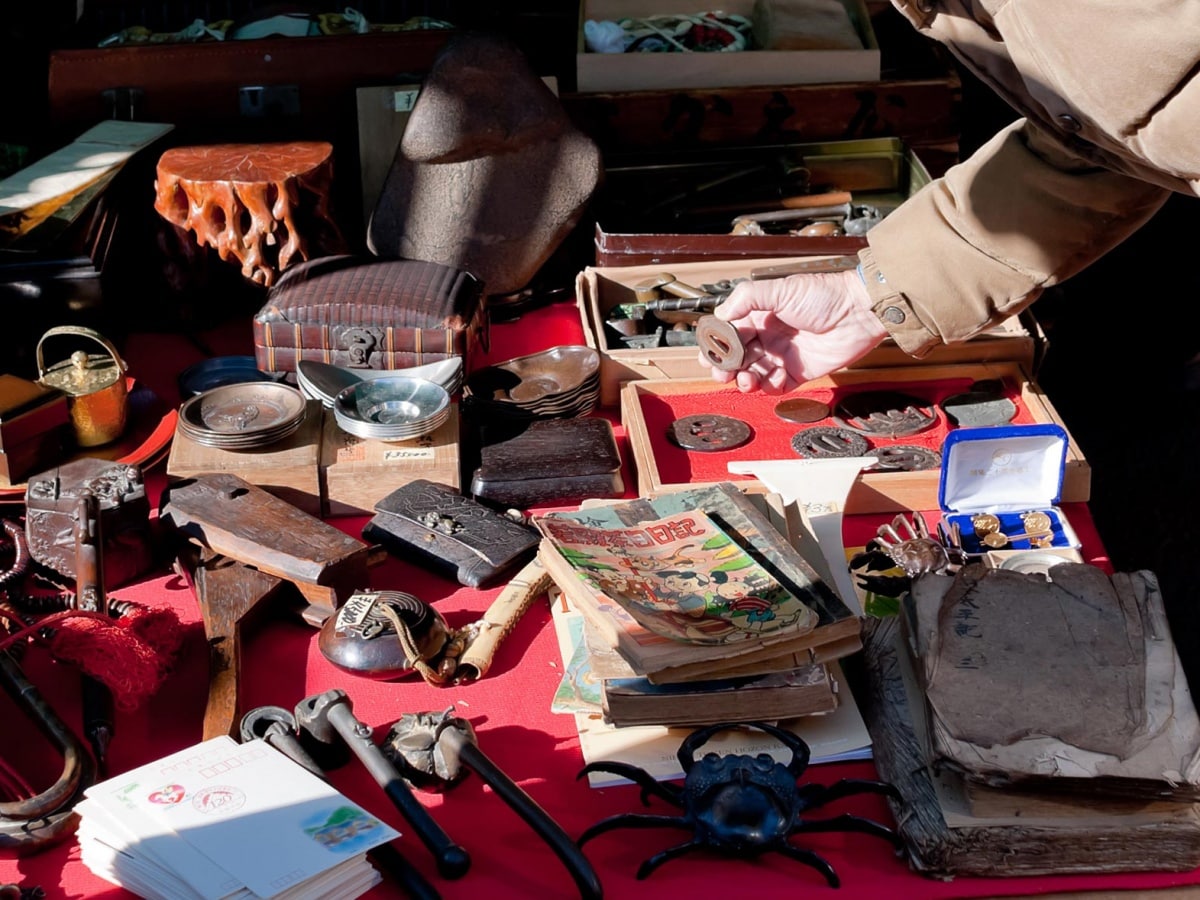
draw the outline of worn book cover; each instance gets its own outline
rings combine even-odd
[[[658,685],[635,673],[619,654],[604,643],[578,612],[556,610],[555,627],[568,629],[570,657],[564,645],[565,672],[552,704],[553,711],[599,713],[605,721],[619,727],[635,725],[697,726],[729,721],[772,720],[832,712],[839,704],[839,686],[825,664],[812,664],[777,672]],[[559,594],[557,604],[566,604]]]
[[[934,765],[924,699],[898,617],[870,620],[864,631],[864,647],[858,696],[872,739],[878,776],[897,787],[902,799],[892,807],[913,868],[925,875],[945,879],[957,876],[1020,876],[1151,871],[1188,871],[1200,864],[1200,808],[1193,802],[1105,799],[1093,793],[1028,792],[969,783],[948,768]]]
[[[694,726],[733,721],[776,720],[829,713],[838,707],[838,687],[825,664],[813,664],[777,673],[657,685],[644,678],[609,678],[601,681],[602,713],[606,721],[618,727],[638,725]]]
[[[859,648],[859,620],[752,502],[730,483],[619,503],[589,504],[578,512],[548,514],[535,522],[544,535],[540,555],[549,573],[607,642],[621,653],[636,673],[659,683],[783,670],[848,655]],[[647,545],[636,552],[625,546],[615,558],[613,546],[638,541]],[[661,569],[646,560],[664,561]]]
[[[914,582],[909,609],[917,676],[925,693],[934,761],[979,784],[1028,789],[1075,790],[1148,800],[1166,798],[1200,800],[1200,723],[1166,618],[1156,580],[1150,572],[1117,573],[1111,577],[1092,565],[1064,562],[1045,576],[970,565],[953,576],[924,576]]]
[[[574,715],[584,762],[620,761],[641,767],[658,780],[680,779],[684,775],[676,755],[679,745],[693,730],[693,726],[639,725],[619,727],[605,721],[598,704],[599,692],[589,691],[588,683],[597,686],[599,680],[583,675],[581,690],[567,688],[556,695],[552,710]],[[826,714],[801,716],[779,720],[777,724],[793,732],[808,744],[812,752],[811,764],[872,758],[871,739],[853,695],[847,690],[841,690],[836,708]],[[786,761],[789,752],[774,738],[754,728],[736,728],[714,736],[704,748],[705,752],[758,754],[764,752],[781,761]],[[559,597],[552,604],[553,622],[564,666],[569,672],[583,627],[578,612]],[[597,772],[589,774],[590,786],[599,787],[628,783],[626,779],[611,773]],[[832,663],[828,666],[831,683],[843,684],[839,664]],[[573,696],[576,702],[564,703],[565,696]]]

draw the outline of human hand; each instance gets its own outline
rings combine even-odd
[[[805,274],[779,279],[743,282],[714,311],[715,316],[734,325],[746,353],[741,369],[731,373],[713,368],[712,377],[722,384],[735,380],[740,391],[749,392],[759,389],[771,394],[786,393],[801,384],[856,361],[883,340],[889,333],[870,307],[870,298],[857,271]],[[711,367],[712,362],[700,353],[700,363]]]

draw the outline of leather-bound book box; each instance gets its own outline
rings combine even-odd
[[[469,369],[472,352],[486,345],[483,283],[469,272],[433,262],[348,255],[317,258],[288,269],[272,287],[253,324],[256,362],[261,370],[279,373],[292,372],[301,358],[359,369],[398,369],[436,362],[458,355]]]

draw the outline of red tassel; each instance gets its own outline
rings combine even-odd
[[[60,661],[71,664],[105,684],[112,691],[114,704],[123,711],[136,709],[159,688],[167,675],[182,641],[183,634],[180,622],[172,610],[129,605],[129,610],[117,620],[88,616],[70,616],[57,622],[50,643],[51,653]]]

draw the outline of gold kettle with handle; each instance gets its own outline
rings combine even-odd
[[[128,415],[128,391],[126,381],[127,366],[111,343],[95,330],[82,326],[60,326],[49,329],[38,342],[36,353],[39,382],[67,393],[70,419],[77,444],[83,448],[103,445],[118,439],[125,431]],[[101,345],[107,353],[98,354],[76,349],[69,357],[46,368],[44,363],[43,346],[49,338],[66,335],[86,337]]]

